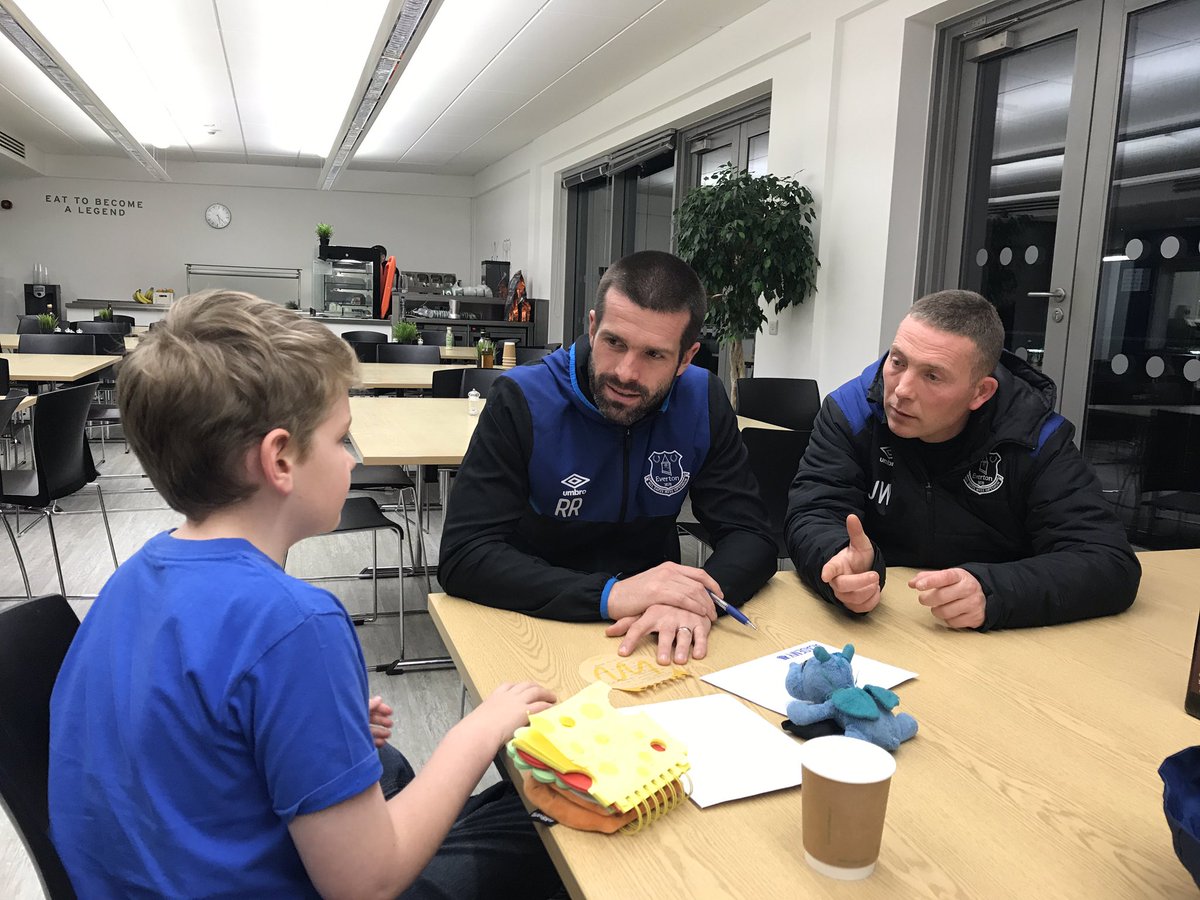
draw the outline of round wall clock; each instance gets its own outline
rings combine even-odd
[[[231,213],[229,207],[221,203],[214,203],[207,208],[205,212],[205,220],[208,225],[214,228],[219,229],[224,228],[230,224],[231,218]]]

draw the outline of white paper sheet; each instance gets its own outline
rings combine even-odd
[[[700,697],[635,706],[624,711],[647,713],[670,734],[687,745],[692,789],[691,798],[700,808],[795,786],[801,783],[800,743],[731,695],[714,694]]]
[[[801,663],[812,656],[813,648],[822,642],[810,641],[757,659],[702,676],[703,681],[785,716],[788,704],[794,699],[786,692],[785,681],[789,665],[794,662]],[[903,682],[918,677],[916,673],[860,656],[856,653],[851,663],[857,686],[871,684],[890,689]],[[830,652],[841,651],[839,647],[823,644]]]

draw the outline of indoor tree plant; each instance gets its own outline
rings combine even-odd
[[[315,230],[321,245],[328,245],[333,233],[333,229],[331,225],[326,223],[318,223]]]
[[[410,321],[402,320],[397,320],[393,325],[392,330],[393,338],[397,343],[406,344],[413,344],[417,343],[418,337],[418,330],[416,325]]]
[[[694,268],[710,295],[706,323],[714,328],[721,342],[730,345],[731,389],[744,374],[742,341],[755,335],[767,319],[759,298],[774,304],[775,313],[802,302],[814,291],[818,263],[810,224],[815,220],[812,192],[789,176],[753,175],[728,164],[721,167],[711,182],[691,190],[676,212],[678,254]]]

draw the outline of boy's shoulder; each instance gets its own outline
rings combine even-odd
[[[347,616],[340,602],[329,592],[290,575],[248,541],[237,539],[194,541],[177,539],[165,532],[154,537],[119,568],[103,591],[113,596],[136,597],[143,603],[148,586],[160,599],[169,601],[175,615],[187,615],[190,608],[196,617],[211,621],[219,619],[241,621],[248,627],[269,624],[270,630],[292,626],[314,615]]]

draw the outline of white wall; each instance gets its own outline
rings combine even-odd
[[[559,339],[565,291],[565,194],[559,186],[562,170],[666,126],[682,125],[756,95],[773,94],[769,167],[776,174],[794,175],[813,190],[818,206],[818,254],[822,262],[816,297],[779,317],[777,335],[760,334],[756,344],[755,373],[817,378],[824,393],[856,374],[885,347],[913,297],[928,105],[931,87],[935,24],[979,4],[976,0],[936,3],[931,0],[773,0],[475,176],[478,195],[505,184],[528,184],[531,278],[537,285],[550,284],[550,340]],[[476,230],[486,226],[476,210]]]
[[[13,324],[35,262],[47,265],[52,283],[60,283],[67,303],[77,298],[128,299],[135,288],[173,287],[179,297],[185,290],[185,263],[298,267],[302,274],[302,306],[307,306],[316,241],[314,224],[327,221],[335,227],[334,243],[369,246],[380,243],[396,256],[399,269],[466,272],[470,269],[470,178],[357,174],[359,190],[317,191],[315,170],[245,165],[178,165],[169,169],[176,181],[163,184],[140,177],[135,168],[121,160],[74,160],[56,157],[41,178],[0,178],[0,197],[13,201],[13,208],[0,214],[0,323]],[[79,215],[77,198],[125,199],[143,205],[116,216]],[[231,207],[232,221],[226,229],[214,230],[204,223],[204,210],[215,201]]]
[[[460,273],[464,285],[480,284],[481,261],[491,259],[507,259],[511,262],[510,275],[520,270],[526,275],[527,297],[545,297],[546,292],[530,293],[528,248],[530,244],[529,230],[531,193],[528,173],[522,173],[516,177],[485,191],[474,197],[471,203],[472,227],[470,269]],[[507,254],[503,248],[506,240],[510,242]],[[549,288],[544,282],[540,287]]]

